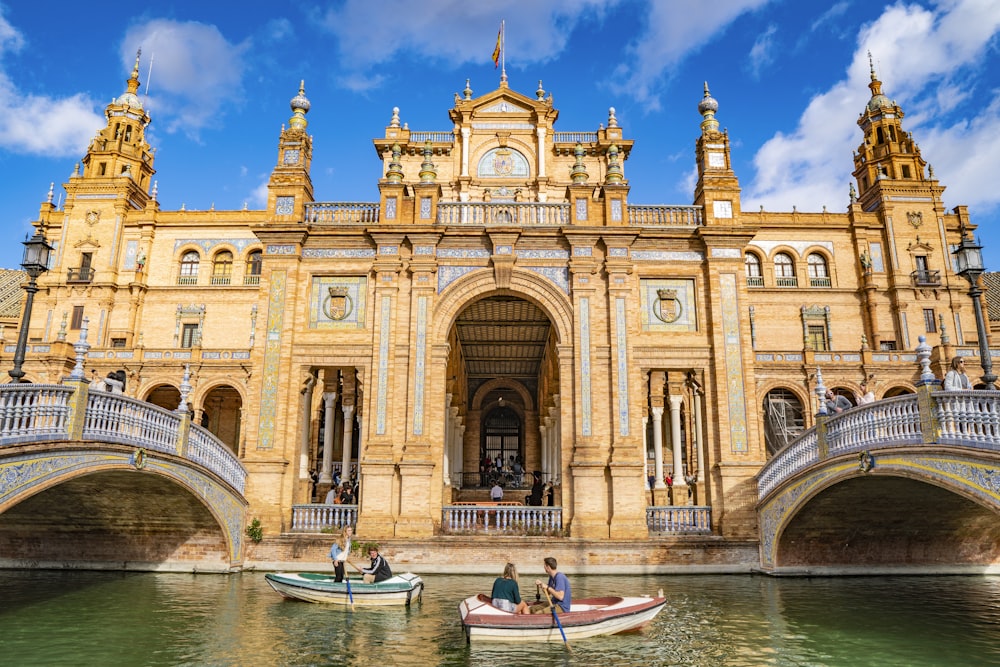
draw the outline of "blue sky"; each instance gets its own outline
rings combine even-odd
[[[138,48],[142,47],[141,86],[152,121],[147,137],[155,148],[159,200],[163,209],[263,208],[266,181],[277,158],[276,142],[301,78],[312,104],[308,127],[314,138],[313,183],[319,201],[375,201],[381,165],[370,140],[383,134],[394,106],[412,130],[451,131],[447,111],[468,77],[475,96],[496,88],[500,78],[490,59],[501,19],[506,19],[506,66],[511,88],[532,96],[540,79],[560,112],[556,131],[595,131],[613,106],[624,134],[637,142],[625,167],[633,203],[689,204],[693,198],[694,150],[704,80],[719,103],[720,124],[729,130],[745,210],[846,210],[853,152],[862,140],[856,120],[869,96],[869,50],[887,95],[903,105],[906,126],[944,186],[946,208],[967,204],[981,236],[988,269],[1000,270],[1000,2],[994,0],[812,3],[799,0],[541,0],[478,2],[466,0],[352,0],[282,3],[253,0],[137,3],[102,7],[85,1],[0,2],[0,195],[7,206],[0,224],[11,241],[23,239],[54,181],[56,201],[90,139],[104,123],[103,106],[123,91]],[[0,267],[17,267],[22,253],[19,242],[0,245]]]

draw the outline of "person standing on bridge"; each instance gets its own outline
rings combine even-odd
[[[943,387],[945,391],[971,390],[973,388],[970,379],[966,373],[965,369],[964,358],[960,357],[953,357],[951,364],[951,368],[946,374]]]

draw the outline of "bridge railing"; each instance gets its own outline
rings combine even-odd
[[[187,417],[152,404],[120,394],[95,390],[88,391],[82,421],[71,434],[73,412],[77,389],[70,385],[49,385],[29,383],[0,385],[0,447],[35,442],[67,441],[75,438],[127,445],[182,457],[199,465],[220,477],[240,493],[244,492],[247,472],[237,458],[224,443],[202,427],[193,424],[187,431],[183,426]]]
[[[961,446],[1000,451],[1000,391],[969,391],[929,392],[929,414],[922,414],[920,396],[913,394],[884,399],[868,405],[856,407],[837,415],[825,418],[820,427],[813,427],[777,453],[766,463],[757,476],[759,498],[763,499],[790,477],[825,458],[862,452],[867,450],[919,445],[926,443]],[[924,433],[925,426],[935,429],[933,433]]]
[[[348,525],[353,527],[357,523],[358,505],[316,504],[293,505],[291,532],[320,532],[324,529],[340,529]]]
[[[53,440],[68,439],[67,425],[70,413],[70,398],[74,392],[72,388],[59,385],[45,385],[25,383],[0,384],[0,444],[15,444],[40,440]]]

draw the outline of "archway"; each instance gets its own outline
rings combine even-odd
[[[234,387],[227,385],[220,385],[213,388],[202,397],[200,404],[200,414],[198,418],[198,422],[221,440],[235,453],[239,454],[239,447],[242,404],[242,396]]]

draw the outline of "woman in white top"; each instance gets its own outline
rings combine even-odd
[[[330,556],[333,562],[335,573],[335,582],[342,582],[345,575],[345,569],[344,564],[347,560],[351,552],[353,531],[351,526],[348,525],[343,528],[341,539],[332,545],[330,551]]]
[[[864,405],[872,403],[875,401],[874,393],[869,389],[867,380],[860,382],[862,394],[858,401],[858,405]]]
[[[970,380],[965,371],[964,359],[961,357],[954,357],[951,363],[951,368],[946,375],[944,381],[944,390],[948,391],[965,390],[970,390],[973,388]]]

